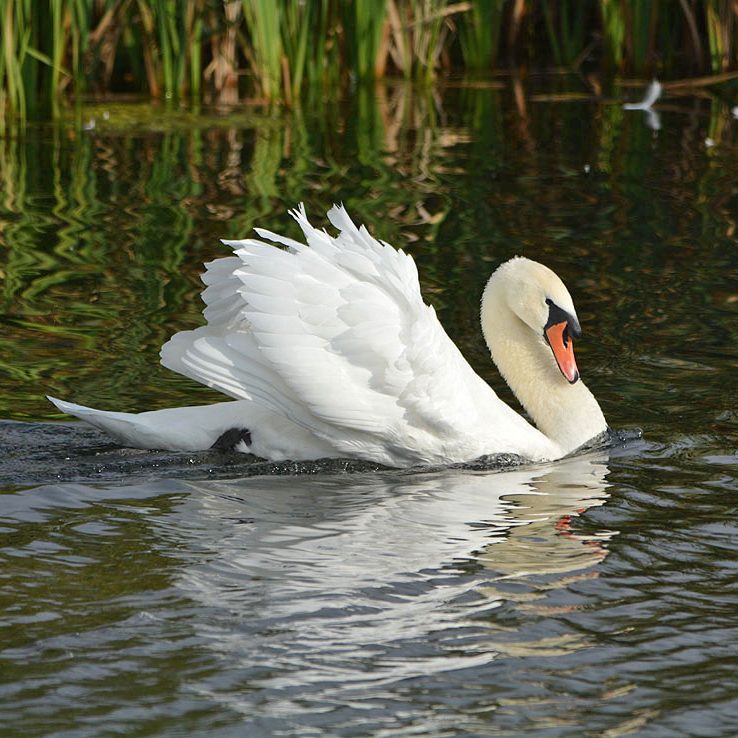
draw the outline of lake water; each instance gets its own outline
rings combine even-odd
[[[279,115],[253,109],[191,113],[120,104],[98,105],[63,125],[35,127],[0,139],[0,419],[0,723],[6,736],[562,736],[732,736],[738,732],[738,124],[729,114],[733,101],[701,94],[664,97],[657,125],[640,111],[623,111],[616,100],[639,92],[615,90],[611,101],[576,96],[576,80],[534,80],[449,88],[431,95],[397,85]],[[579,369],[624,441],[553,465],[396,471],[340,462],[268,464],[229,453],[153,453],[118,448],[100,433],[57,414],[43,394],[106,408],[136,410],[220,400],[219,396],[159,367],[158,348],[173,332],[200,324],[199,281],[202,262],[227,253],[217,238],[247,236],[254,225],[295,233],[284,212],[301,200],[317,223],[335,200],[379,237],[406,248],[418,262],[424,294],[473,365],[504,398],[514,402],[491,365],[478,330],[478,298],[492,268],[516,253],[545,262],[563,277],[574,297],[585,334],[577,346]]]

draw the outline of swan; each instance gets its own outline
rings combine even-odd
[[[224,446],[272,460],[348,457],[395,467],[463,462],[489,454],[510,453],[534,462],[563,458],[608,429],[597,400],[580,379],[572,344],[582,334],[571,296],[558,276],[546,266],[520,256],[501,264],[490,277],[481,300],[481,328],[494,363],[534,423],[514,411],[472,369],[421,296],[417,268],[411,256],[373,238],[363,225],[358,229],[342,206],[334,205],[326,216],[339,233],[336,237],[310,225],[303,204],[289,212],[303,231],[306,244],[257,227],[258,238],[224,242],[235,254],[205,264],[203,300],[206,325],[174,335],[160,350],[162,365],[228,395],[234,400],[205,406],[172,408],[138,413],[103,411],[49,397],[56,407],[109,433],[121,444],[139,448],[195,451]]]

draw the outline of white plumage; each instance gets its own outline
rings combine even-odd
[[[108,431],[124,443],[140,447],[193,450],[207,448],[229,429],[246,429],[239,448],[270,459],[334,457],[358,458],[395,466],[466,461],[488,453],[509,452],[533,459],[557,458],[573,450],[539,431],[506,405],[470,367],[421,296],[416,265],[410,256],[372,238],[364,227],[357,228],[342,207],[334,206],[327,215],[339,234],[334,237],[310,225],[302,205],[291,213],[304,233],[307,244],[258,228],[260,240],[226,241],[236,254],[210,262],[203,277],[206,326],[176,334],[161,350],[162,365],[231,396],[235,401],[211,406],[170,409],[138,414],[110,413],[54,400],[58,407]],[[586,401],[585,426],[566,443],[582,443],[606,428],[600,409],[582,383],[572,385],[562,377],[545,343],[542,324],[534,342],[545,348],[549,371],[538,377],[548,392],[569,390],[571,401]],[[506,270],[512,275],[533,265],[531,280],[551,283],[541,288],[576,319],[569,295],[553,272],[529,260],[517,259],[519,268]],[[489,329],[515,352],[522,322],[517,317],[511,325]],[[506,319],[502,308],[493,320]],[[494,357],[493,341],[484,329]],[[526,407],[535,419],[537,408]]]

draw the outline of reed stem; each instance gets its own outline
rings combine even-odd
[[[733,0],[589,0],[323,0],[1,0],[0,15],[0,126],[6,117],[58,116],[69,99],[81,97],[87,89],[107,93],[133,90],[157,97],[234,103],[248,97],[295,106],[316,95],[315,88],[335,96],[347,85],[393,75],[428,82],[448,73],[488,73],[521,60],[541,68],[556,66],[574,69],[586,63],[596,72],[667,77],[731,72],[738,69],[738,7]]]

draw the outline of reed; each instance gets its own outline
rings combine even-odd
[[[0,4],[0,130],[12,115],[23,121],[30,117],[59,116],[66,102],[93,93],[137,92],[169,100],[235,103],[245,97],[292,106],[353,84],[393,75],[427,83],[446,74],[492,72],[519,59],[543,69],[552,66],[577,69],[585,62],[603,73],[672,76],[716,74],[738,70],[738,6],[731,0],[589,0],[239,0],[3,0]]]
[[[705,18],[708,36],[711,68],[713,72],[721,72],[729,70],[735,61],[736,11],[734,11],[735,4],[726,0],[708,0],[705,4],[706,18]]]
[[[36,61],[30,52],[31,46],[31,29],[27,24],[28,17],[26,4],[17,0],[6,0],[1,17],[2,26],[0,36],[2,40],[2,54],[0,54],[0,87],[2,91],[2,101],[5,107],[17,111],[21,117],[25,117],[27,110],[27,89],[36,85]]]
[[[293,98],[298,96],[306,73],[308,42],[309,33],[311,29],[312,13],[313,6],[309,3],[302,3],[297,0],[292,0],[283,7],[284,20],[281,24],[283,55],[283,68],[284,72],[283,87],[286,101],[292,103]],[[316,44],[320,46],[319,39]]]
[[[385,24],[385,44],[386,52],[396,68],[404,77],[427,81],[433,79],[441,68],[441,60],[453,31],[452,18],[472,10],[475,6],[468,2],[460,3],[449,3],[444,0],[386,0],[387,18]],[[480,0],[476,6],[480,8],[489,4],[489,0],[484,3]],[[386,67],[386,61],[382,61],[382,68]]]
[[[385,71],[386,55],[381,53],[382,38],[385,26],[386,0],[354,0],[354,2],[343,4],[342,15],[348,60],[352,67],[355,77],[363,81],[383,76]]]
[[[277,97],[280,85],[282,51],[280,27],[280,6],[272,0],[243,0],[243,8],[250,45],[245,49],[262,95],[267,98]]]
[[[654,0],[631,0],[624,4],[626,27],[626,55],[628,65],[632,71],[638,74],[644,74],[653,49],[655,23],[658,6]]]
[[[609,68],[619,69],[623,68],[624,52],[624,44],[626,32],[625,16],[622,2],[618,0],[600,0],[601,27],[604,45],[604,56]]]
[[[458,30],[463,62],[465,67],[472,72],[481,72],[491,70],[497,62],[504,8],[504,0],[489,0],[485,2],[473,2],[468,12],[462,13],[459,19]]]

